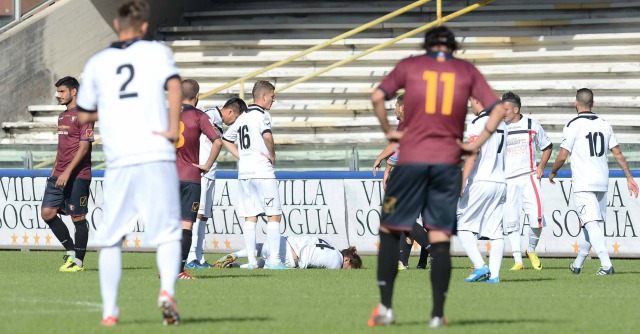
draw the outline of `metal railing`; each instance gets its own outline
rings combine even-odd
[[[2,10],[6,13],[12,12],[12,19],[4,24],[0,23],[0,33],[4,32],[17,24],[23,20],[31,16],[35,13],[44,8],[47,7],[55,2],[55,0],[38,1],[12,0],[13,6],[12,8],[0,8]],[[22,13],[27,7],[26,12]],[[9,2],[5,2],[6,4],[11,3]],[[10,17],[7,14],[6,17]]]

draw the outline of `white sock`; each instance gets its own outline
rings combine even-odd
[[[508,236],[510,243],[514,260],[517,263],[523,264],[521,249],[521,238],[520,233],[519,231],[509,232]]]
[[[100,250],[99,259],[99,267],[100,287],[103,305],[103,320],[110,316],[118,318],[119,312],[117,305],[117,301],[119,285],[122,270],[121,265],[122,241],[113,246],[104,248]]]
[[[529,239],[528,252],[531,253],[536,252],[536,248],[538,244],[542,229],[543,228],[540,228],[530,227],[529,232]]]
[[[582,268],[584,262],[588,256],[591,245],[588,231],[584,228],[582,228],[582,232],[579,238],[579,248],[578,255],[575,260],[573,264],[575,268]]]
[[[267,237],[270,256],[268,260],[271,265],[276,265],[282,262],[279,255],[280,247],[280,230],[279,232],[280,222],[273,222],[269,221],[271,222],[267,222]]]
[[[68,250],[70,251],[66,251],[67,255],[71,256],[75,258],[75,250]]]
[[[600,226],[601,221],[591,221],[593,222],[588,222],[585,226],[589,233],[589,237],[591,245],[599,258],[601,263],[602,268],[606,270],[610,268],[612,264],[608,253],[605,239],[604,234]]]
[[[197,219],[194,228],[196,232],[194,237],[193,242],[194,247],[192,249],[195,254],[195,259],[200,263],[205,263],[204,254],[205,235],[206,229],[206,225],[209,218],[204,218],[202,219]]]
[[[193,261],[194,260],[198,260],[197,253],[197,247],[199,239],[199,234],[198,236],[200,221],[201,220],[197,219],[196,220],[193,224],[192,229],[192,241],[189,253],[186,262],[187,264]]]
[[[458,231],[458,236],[467,255],[475,267],[475,268],[479,268],[484,267],[485,263],[479,250],[477,244],[477,239],[473,232],[467,231]]]
[[[174,241],[166,242],[158,245],[157,252],[157,263],[160,274],[161,287],[160,291],[166,291],[169,295],[173,296],[175,292],[175,284],[181,268],[181,241],[176,240]]]
[[[255,231],[256,227],[256,223],[245,220],[243,227],[243,233],[245,244],[245,249],[247,253],[248,263],[253,265],[257,264],[255,253],[256,243],[256,233]]]
[[[503,259],[505,243],[504,244],[504,239],[492,239],[490,242],[491,248],[490,252],[489,265],[490,271],[491,273],[490,278],[498,278],[500,271],[502,259]]]

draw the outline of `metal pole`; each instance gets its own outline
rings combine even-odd
[[[437,18],[438,26],[441,26],[442,24],[442,0],[437,0]]]
[[[21,14],[21,10],[20,5],[21,5],[20,0],[14,0],[14,20],[19,22]]]

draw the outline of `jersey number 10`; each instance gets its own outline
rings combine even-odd
[[[455,84],[455,73],[451,72],[443,72],[441,73],[433,71],[423,71],[423,78],[426,82],[426,91],[425,112],[428,114],[436,114],[436,108],[437,92],[440,81],[444,86],[444,90],[442,96],[442,104],[440,114],[448,116],[452,114],[452,110]]]
[[[590,132],[585,136],[589,142],[590,154],[591,157],[600,157],[604,154],[605,150],[604,145],[604,137],[603,133],[599,132],[594,133]]]

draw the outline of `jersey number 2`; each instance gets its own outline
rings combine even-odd
[[[249,132],[248,127],[247,125],[243,125],[240,129],[240,147],[243,149],[248,149],[251,145]]]
[[[590,154],[591,157],[600,157],[604,154],[605,150],[604,145],[604,135],[600,132],[596,132],[594,133],[590,132],[585,136],[589,142]]]
[[[126,92],[126,88],[133,79],[134,75],[134,67],[130,64],[126,64],[119,66],[117,69],[117,73],[118,75],[122,74],[124,69],[128,70],[128,74],[129,74],[128,78],[125,80],[120,89],[119,96],[120,99],[131,98],[136,97],[138,96],[137,92]]]
[[[440,81],[444,86],[442,97],[441,115],[451,115],[453,103],[455,84],[455,73],[451,72],[445,72],[441,73],[433,71],[423,71],[423,78],[426,82],[426,91],[425,112],[428,114],[436,114],[436,108],[437,92]]]

